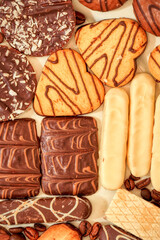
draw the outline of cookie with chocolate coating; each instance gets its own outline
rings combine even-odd
[[[72,35],[75,25],[75,13],[72,4],[72,0],[26,0],[28,1],[20,0],[9,0],[0,1],[0,29],[11,46],[23,53],[27,55],[36,56],[43,56],[48,55],[63,47],[70,39]]]
[[[76,33],[76,42],[79,49],[84,59],[88,66],[93,72],[102,82],[111,87],[120,87],[126,84],[131,81],[134,76],[136,69],[136,60],[143,52],[147,44],[147,37],[145,32],[135,20],[123,18],[117,19],[110,19],[104,20],[99,22],[86,25],[78,29]]]
[[[150,33],[157,36],[160,36],[160,1],[158,0],[133,0],[133,6],[135,15],[138,21],[145,30]]]
[[[158,46],[151,52],[148,63],[149,69],[151,73],[158,83],[159,81],[160,83],[160,45]]]
[[[104,12],[116,9],[122,6],[127,0],[79,0],[80,3],[89,8],[96,11],[100,11]]]
[[[103,85],[99,79],[94,75],[87,72],[86,66],[84,61],[81,55],[75,51],[71,49],[64,49],[58,51],[50,56],[47,61],[44,67],[37,87],[36,94],[34,101],[34,108],[37,114],[45,116],[67,116],[78,115],[87,113],[91,112],[95,110],[102,104],[104,97],[104,89]]]
[[[5,46],[0,46],[0,121],[13,120],[17,116],[22,113],[28,108],[31,103],[34,96],[37,84],[36,75],[34,71],[32,66],[25,56],[20,53],[14,49],[10,49]]]

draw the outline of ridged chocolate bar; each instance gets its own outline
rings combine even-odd
[[[1,122],[0,125],[0,198],[4,199],[32,197],[38,195],[40,188],[40,169],[39,148],[39,144],[37,136],[35,120],[31,119],[21,119],[13,121]]]
[[[88,199],[84,198],[81,198],[74,196],[70,197],[65,197],[43,198],[38,198],[26,200],[5,200],[0,202],[0,224],[4,224],[11,225],[18,224],[37,223],[62,222],[78,220],[84,219],[88,218],[91,213],[92,208],[90,203]]]
[[[42,174],[42,188],[43,192],[47,194],[64,195],[88,195],[92,194],[96,192],[98,187],[97,170],[98,146],[97,131],[97,127],[95,119],[88,117],[62,117],[52,118],[51,117],[43,119],[42,124],[41,146]]]

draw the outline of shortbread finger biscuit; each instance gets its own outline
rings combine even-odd
[[[110,221],[116,225],[116,226],[120,227],[138,237],[144,240],[156,240],[160,239],[160,208],[159,208],[153,204],[148,202],[124,189],[118,189],[109,207],[106,212],[106,216],[108,221]]]
[[[104,88],[100,80],[94,75],[87,72],[86,66],[84,61],[80,54],[75,51],[71,49],[63,49],[65,50],[60,50],[50,56],[47,61],[43,69],[41,77],[39,81],[34,102],[34,108],[38,115],[55,116],[62,116],[77,115],[91,112],[98,108],[102,104],[104,97]]]
[[[124,85],[131,81],[134,76],[136,69],[136,58],[140,56],[145,49],[147,42],[147,37],[145,32],[135,20],[123,18],[117,19],[111,19],[105,20],[95,23],[89,24],[78,29],[76,33],[76,42],[79,49],[84,59],[89,67],[98,78],[107,85],[113,87],[123,86]]]
[[[160,146],[159,148],[160,140],[160,95],[159,95],[156,102],[155,118],[153,134],[153,140],[152,153],[151,170],[151,181],[154,188],[158,191],[160,191]]]
[[[77,228],[70,224],[66,223],[67,224],[57,224],[52,226],[43,233],[38,240],[70,240],[81,240],[81,234]]]
[[[151,73],[159,83],[160,79],[160,45],[158,46],[151,52],[148,63],[149,69]]]
[[[130,99],[131,103],[130,108],[130,121],[129,132],[128,155],[128,164],[132,174],[137,177],[141,177],[147,174],[150,169],[151,159],[152,142],[153,128],[154,113],[155,91],[155,82],[153,78],[149,74],[145,73],[141,73],[136,75],[131,84],[130,93]]]
[[[128,126],[128,111],[129,99],[127,93],[122,89],[115,88],[110,90],[109,90],[105,97],[104,111],[103,116],[103,133],[101,141],[102,142],[101,147],[101,161],[100,174],[101,182],[104,187],[108,189],[113,190],[120,188],[123,183],[124,179],[125,172],[125,168],[126,150],[127,146]]]

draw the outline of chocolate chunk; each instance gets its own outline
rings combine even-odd
[[[37,82],[35,73],[31,65],[25,56],[19,53],[15,49],[10,49],[5,46],[0,46],[0,102],[0,121],[12,120],[18,115],[26,110],[31,103],[35,93]]]
[[[60,49],[68,42],[72,35],[75,25],[75,13],[73,9],[71,0],[39,0],[41,1],[34,0],[30,0],[26,1],[22,0],[14,1],[16,0],[5,0],[0,2],[0,31],[3,27],[3,33],[6,39],[12,47],[13,47],[27,55],[38,56],[50,55],[52,53]]]
[[[99,240],[118,240],[116,239],[125,240],[143,240],[139,238],[120,228],[112,225],[105,225],[107,226],[102,226],[104,227],[100,229],[99,236]]]
[[[85,198],[81,198],[74,196],[70,197],[65,197],[43,198],[38,198],[26,200],[5,200],[0,202],[0,224],[6,224],[10,225],[17,224],[23,224],[39,222],[40,223],[58,222],[62,222],[78,220],[85,219],[89,217],[92,209],[89,200]]]
[[[160,36],[160,1],[154,0],[133,0],[133,6],[135,15],[137,19],[143,28],[148,32],[154,35],[159,36]]]
[[[31,119],[18,119],[18,120],[3,122],[0,123],[0,160],[1,158],[0,167],[0,198],[4,199],[32,197],[38,195],[40,188],[40,168],[39,149],[39,145],[37,137],[35,120]]]
[[[59,117],[55,118],[45,118],[42,122],[41,148],[42,170],[42,189],[44,193],[54,195],[89,195],[94,193],[97,191],[98,185],[97,166],[98,150],[97,127],[96,122],[93,118],[87,117]]]

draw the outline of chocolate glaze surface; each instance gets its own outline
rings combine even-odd
[[[80,2],[80,3],[89,8],[96,11],[100,11],[104,12],[109,11],[120,7],[128,0],[79,0]]]
[[[43,175],[42,180],[42,187],[43,191],[47,194],[58,194],[62,195],[66,194],[75,195],[87,195],[92,194],[96,192],[98,187],[97,170],[98,148],[97,131],[97,127],[96,122],[93,118],[85,117],[58,117],[56,118],[45,118],[42,122],[41,148],[42,172]]]
[[[135,15],[137,19],[144,29],[148,32],[154,35],[159,36],[160,36],[160,1],[158,0],[133,0],[133,6]]]
[[[24,111],[31,103],[35,93],[37,83],[36,79],[36,75],[31,65],[25,56],[18,52],[5,46],[0,46],[0,102],[0,121],[12,120],[18,115]]]
[[[99,238],[97,239],[102,240],[143,240],[141,239],[140,238],[133,235],[120,228],[113,225],[105,225],[107,226],[103,226],[103,229],[102,227],[99,233]]]
[[[37,137],[35,120],[29,119],[21,119],[13,121],[1,122],[0,125],[0,198],[4,199],[32,197],[38,195],[40,188],[40,168],[39,149],[39,145]]]
[[[26,0],[4,0],[0,2],[0,28],[9,44],[15,48],[27,55],[37,56],[41,56],[48,55],[63,47],[70,39],[75,26],[75,13],[73,9],[71,0]]]
[[[0,224],[4,224],[11,225],[16,224],[37,223],[62,222],[78,220],[84,219],[88,218],[91,213],[91,205],[88,199],[75,197],[65,197],[43,198],[39,198],[24,200],[6,200],[0,202]]]

